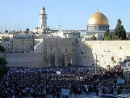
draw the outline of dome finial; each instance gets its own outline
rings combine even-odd
[[[99,6],[98,8],[98,13],[99,11]]]
[[[40,8],[43,10],[45,10],[45,7]]]

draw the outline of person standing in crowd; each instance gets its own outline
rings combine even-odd
[[[121,87],[120,89],[115,87],[115,83],[111,80],[116,80],[118,76],[124,78],[123,71],[119,65],[118,65],[111,68],[108,70],[107,70],[103,68],[98,68],[97,66],[97,72],[96,74],[92,74],[94,73],[94,67],[86,66],[71,66],[67,67],[47,68],[31,68],[25,67],[17,68],[15,67],[11,68],[10,67],[8,72],[2,80],[0,84],[0,96],[2,96],[2,98],[10,97],[18,97],[23,98],[27,97],[40,98],[40,97],[45,98],[49,95],[53,96],[53,98],[60,98],[61,96],[62,88],[63,88],[69,91],[69,94],[66,96],[62,96],[66,98],[71,94],[73,94],[76,96],[85,92],[88,94],[92,92],[96,92],[96,95],[101,94],[109,94],[114,93],[114,94],[123,92],[127,91],[125,87]],[[55,72],[59,71],[60,73],[58,74]]]

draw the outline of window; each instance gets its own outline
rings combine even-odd
[[[106,26],[103,26],[103,30],[106,30]]]
[[[99,26],[99,30],[101,30],[101,26]]]
[[[94,26],[95,31],[96,30],[96,26]]]
[[[90,30],[90,26],[88,26],[89,31]]]
[[[52,52],[52,47],[50,49]]]
[[[65,52],[67,52],[67,49],[65,49]]]
[[[80,53],[83,54],[83,52]]]
[[[33,45],[31,45],[31,48],[33,48]]]
[[[105,29],[104,28],[104,26],[101,26],[101,30]]]
[[[107,25],[106,28],[107,30]]]
[[[74,49],[71,50],[74,52]]]
[[[74,42],[71,44],[74,45]]]
[[[102,36],[101,34],[101,38],[102,40]]]
[[[60,49],[58,49],[59,54],[60,53]]]

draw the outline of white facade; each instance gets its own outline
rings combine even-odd
[[[47,14],[45,13],[45,9],[44,6],[41,10],[41,11],[39,15],[39,27],[47,27]]]
[[[35,39],[34,44],[34,52],[37,53],[43,53],[43,39]]]
[[[0,33],[0,39],[4,40],[2,39],[6,38],[13,38],[13,34],[4,33]]]

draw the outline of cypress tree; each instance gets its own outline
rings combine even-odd
[[[7,64],[8,64],[4,58],[0,58],[0,81],[2,77],[7,73],[8,69],[6,65]]]
[[[2,46],[0,46],[0,52],[5,52],[5,48]]]
[[[126,32],[123,25],[121,25],[122,22],[119,18],[117,21],[117,24],[113,34],[112,35],[112,39],[117,40],[126,40]]]
[[[107,29],[104,34],[104,35],[103,39],[106,40],[108,40],[109,32],[109,30]]]
[[[121,25],[121,31],[119,32],[121,32],[120,36],[121,40],[126,40],[126,32],[123,25]]]
[[[130,34],[128,34],[127,40],[130,40]]]

